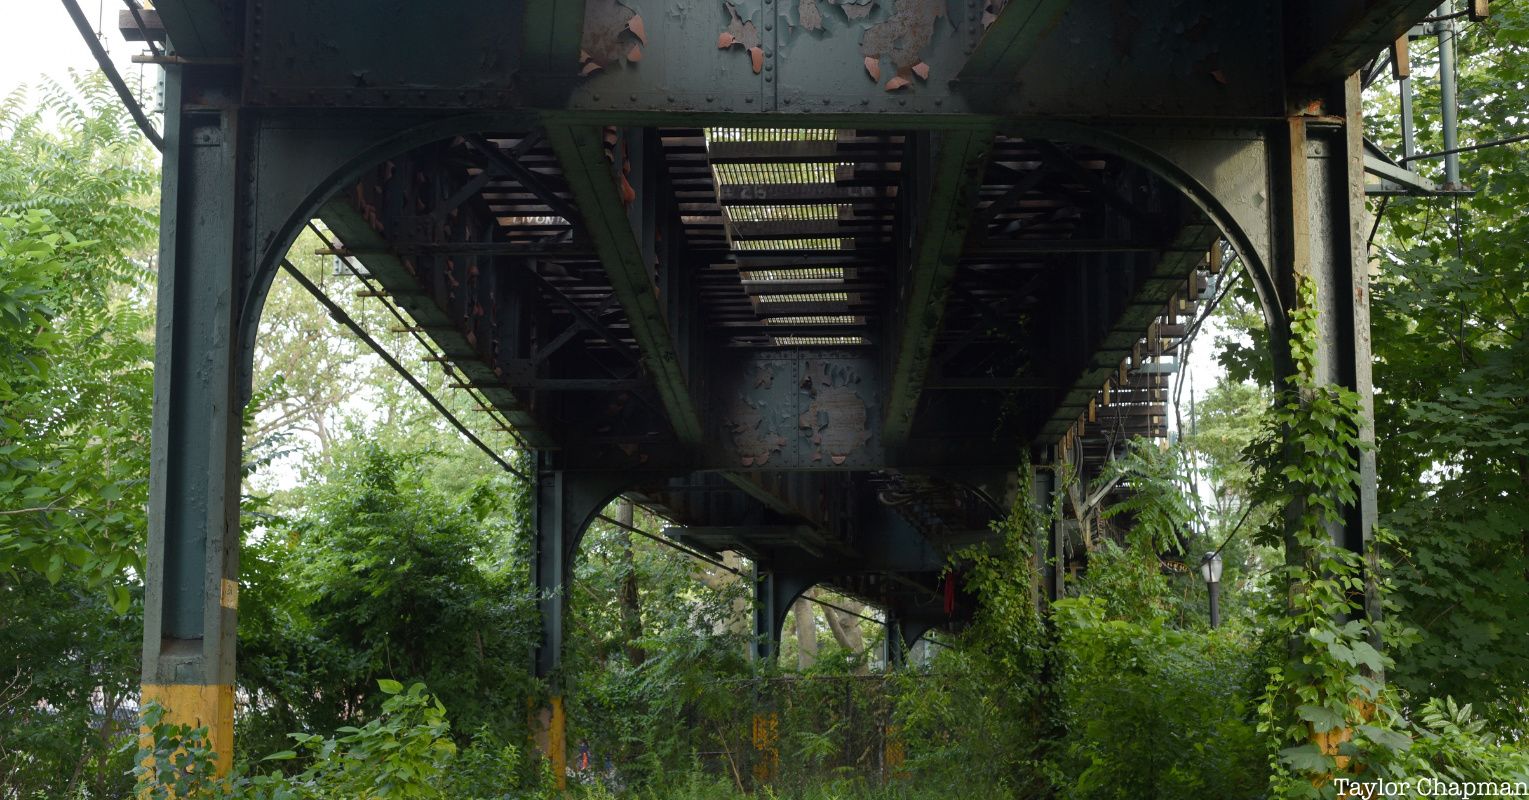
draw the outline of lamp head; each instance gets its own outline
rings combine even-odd
[[[1202,577],[1208,584],[1219,583],[1222,577],[1223,563],[1219,553],[1207,553],[1202,559],[1200,568]]]

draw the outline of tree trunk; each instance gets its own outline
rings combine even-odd
[[[643,635],[638,580],[630,531],[621,527],[618,531],[622,547],[621,565],[622,575],[619,597],[625,653],[632,666],[640,666],[645,660],[645,652],[639,643]],[[617,521],[628,527],[633,524],[633,505],[629,500],[621,499],[617,506]]]
[[[816,623],[814,612],[815,604],[804,597],[794,600],[793,609],[797,642],[798,668],[805,671],[815,664],[818,647]]]
[[[825,618],[836,641],[842,646],[858,657],[864,653],[866,646],[863,632],[859,625],[860,619],[852,615],[824,605],[823,610]],[[847,610],[860,614],[865,607],[857,602],[847,599],[839,601]],[[867,674],[869,670],[866,664],[862,663],[854,669],[855,674]]]

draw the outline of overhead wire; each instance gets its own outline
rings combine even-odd
[[[156,149],[164,152],[164,139],[148,118],[135,97],[118,72],[87,18],[76,0],[61,0],[100,68],[141,131]]]
[[[1398,163],[1437,158],[1463,153],[1476,151],[1525,141],[1529,141],[1529,132],[1495,140],[1428,153],[1416,154],[1398,159]]]
[[[598,514],[595,518],[623,530],[640,535],[659,544],[676,550],[697,559],[710,564],[736,576],[747,578],[751,577],[749,573],[675,542],[604,514]],[[884,621],[850,610],[839,605],[804,594],[802,599],[837,611],[841,613],[879,624]]]
[[[348,329],[366,344],[396,372],[402,377],[460,433],[502,467],[505,471],[531,483],[531,477],[508,462],[468,428],[405,367],[390,354],[371,336],[288,259],[282,258],[281,267],[328,311],[333,319]]]
[[[381,300],[383,306],[405,331],[409,333],[416,342],[426,353],[428,358],[435,359],[444,364],[444,358],[430,342],[394,304],[386,300],[384,291],[377,287],[368,276],[356,268],[347,257],[338,256],[340,262],[348,272],[365,286],[370,295]],[[474,393],[473,396],[479,406],[489,412],[500,428],[508,433],[524,451],[530,449],[524,439],[507,421],[493,413],[493,405],[484,398]],[[329,251],[338,253],[343,250],[311,220],[307,224],[307,228],[322,242]]]

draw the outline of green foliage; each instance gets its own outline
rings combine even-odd
[[[142,618],[136,596],[129,614],[117,614],[103,594],[74,571],[66,571],[56,585],[29,569],[0,577],[0,723],[0,786],[14,798],[126,797],[129,787],[130,758],[117,750],[122,739],[134,736],[132,709],[138,686]]]
[[[90,79],[68,89],[50,84],[39,98],[18,92],[0,104],[0,786],[7,797],[67,798],[124,796],[130,759],[116,749],[131,724],[117,713],[131,704],[139,669],[142,596],[136,584],[146,520],[152,318],[144,278],[154,235],[156,171],[105,81]]]
[[[1055,668],[1052,641],[1037,608],[1040,586],[1032,555],[1037,541],[1048,530],[1057,510],[1037,508],[1030,500],[1028,465],[1022,465],[1018,473],[1026,479],[1009,514],[994,527],[1000,538],[992,548],[968,548],[955,559],[965,584],[982,598],[975,620],[959,637],[955,647],[941,650],[932,667],[939,680],[905,686],[897,714],[907,742],[909,772],[934,785],[959,786],[974,794],[1026,796],[1043,791],[1054,780],[1047,767],[1049,741],[1055,736],[1055,696],[1047,690]]]
[[[527,671],[534,636],[534,605],[522,571],[502,570],[493,557],[501,530],[492,514],[498,507],[477,487],[463,496],[451,496],[431,484],[420,464],[428,459],[414,453],[391,453],[370,442],[341,448],[326,480],[311,487],[309,504],[276,523],[246,548],[244,609],[240,621],[241,686],[259,698],[260,713],[248,715],[240,732],[254,754],[291,728],[327,729],[353,722],[370,711],[363,700],[379,678],[434,682],[466,731],[483,727],[506,739],[525,732],[525,699],[533,690]]]
[[[696,768],[696,752],[725,752],[741,772],[751,715],[739,705],[748,696],[753,667],[746,658],[749,607],[748,584],[735,576],[700,564],[683,554],[597,521],[585,535],[575,567],[575,590],[569,610],[569,626],[578,633],[565,655],[565,669],[580,688],[569,696],[570,741],[587,743],[601,767],[607,757],[620,766],[622,783],[638,789],[666,785]],[[633,631],[623,609],[623,585],[626,569],[634,570],[640,611],[640,629]],[[643,654],[642,663],[632,663],[626,646],[631,633],[639,634],[632,644]],[[655,530],[662,522],[638,512],[636,526]]]
[[[1060,773],[1070,777],[1060,796],[1070,798],[1177,798],[1184,797],[1261,798],[1266,788],[1262,746],[1252,722],[1248,686],[1257,669],[1244,642],[1234,633],[1176,630],[1161,615],[1148,613],[1145,619],[1111,619],[1103,599],[1085,596],[1057,602],[1056,619],[1063,664],[1065,748],[1059,753]]]
[[[51,85],[39,109],[23,112],[23,94],[0,105],[0,305],[0,510],[0,573],[20,567],[34,569],[58,583],[65,570],[77,570],[108,590],[114,607],[124,612],[129,604],[126,571],[137,568],[144,527],[151,387],[148,298],[138,288],[155,229],[152,196],[156,175],[104,81],[90,79],[71,91]],[[71,123],[62,133],[49,129],[44,121],[55,115]]]
[[[1377,268],[1372,294],[1376,426],[1381,443],[1378,464],[1382,523],[1395,534],[1387,555],[1393,562],[1395,615],[1419,632],[1420,642],[1401,653],[1386,677],[1416,699],[1447,693],[1502,725],[1521,725],[1529,684],[1529,482],[1529,256],[1529,171],[1524,170],[1525,142],[1461,154],[1461,178],[1475,193],[1460,198],[1393,198],[1387,205],[1374,242]],[[1529,90],[1522,79],[1529,52],[1529,4],[1499,3],[1487,22],[1460,27],[1458,76],[1462,143],[1481,143],[1523,133]],[[1369,97],[1371,136],[1394,152],[1400,151],[1398,99],[1392,86]],[[1441,149],[1437,82],[1425,77],[1417,83],[1416,122],[1422,153]],[[1442,180],[1442,158],[1413,162],[1434,180]],[[1431,51],[1422,50],[1417,64],[1425,71],[1434,64]]]
[[[1128,531],[1125,538],[1129,546],[1152,554],[1171,553],[1183,555],[1196,514],[1183,484],[1179,453],[1170,449],[1159,449],[1144,441],[1128,448],[1124,455],[1107,463],[1098,480],[1103,483],[1119,480],[1131,489],[1126,499],[1106,509],[1101,516],[1107,520],[1124,517],[1130,524],[1121,526]]]
[[[378,714],[361,725],[341,727],[334,735],[292,733],[293,748],[268,755],[257,764],[268,771],[215,778],[214,755],[207,746],[207,729],[166,723],[161,707],[146,708],[143,725],[150,733],[137,753],[138,796],[158,799],[249,800],[486,800],[510,797],[527,799],[543,796],[541,790],[520,786],[513,777],[520,757],[517,750],[484,735],[462,750],[451,738],[445,707],[418,682],[406,690],[401,683],[384,679],[377,683],[384,698]],[[301,766],[292,773],[270,768],[281,764]]]
[[[1285,546],[1285,563],[1275,571],[1275,581],[1285,599],[1285,614],[1271,621],[1274,640],[1289,642],[1290,657],[1269,669],[1269,682],[1260,706],[1261,726],[1278,752],[1273,761],[1276,795],[1283,797],[1316,797],[1332,790],[1328,778],[1355,778],[1362,769],[1382,778],[1393,778],[1392,755],[1407,748],[1408,738],[1395,730],[1400,721],[1388,698],[1382,695],[1380,675],[1391,661],[1373,646],[1382,632],[1364,613],[1365,584],[1360,556],[1334,542],[1333,531],[1342,527],[1347,509],[1357,502],[1360,400],[1353,391],[1317,382],[1317,320],[1311,284],[1301,283],[1302,306],[1292,316],[1291,355],[1297,371],[1277,397],[1264,437],[1252,447],[1259,497],[1286,513],[1259,533],[1265,544]]]

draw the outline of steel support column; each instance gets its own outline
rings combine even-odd
[[[773,663],[779,652],[784,620],[793,603],[799,596],[813,585],[814,581],[801,575],[778,572],[756,563],[753,576],[754,590],[754,600],[752,654],[755,659],[768,664]]]
[[[1311,301],[1317,314],[1318,340],[1316,344],[1317,382],[1351,389],[1359,395],[1361,406],[1360,439],[1367,445],[1357,453],[1360,474],[1356,502],[1348,508],[1342,525],[1333,527],[1333,538],[1342,546],[1364,557],[1367,571],[1366,612],[1375,619],[1380,612],[1374,585],[1374,551],[1369,547],[1376,514],[1376,479],[1370,333],[1367,241],[1369,215],[1365,205],[1360,85],[1357,74],[1330,90],[1329,109],[1342,112],[1342,124],[1300,116],[1291,117],[1278,137],[1284,145],[1273,193],[1287,214],[1277,239],[1275,273],[1290,304],[1303,303],[1295,284],[1303,281],[1312,289]],[[1291,379],[1289,357],[1275,358],[1280,382]],[[1290,335],[1288,331],[1271,332],[1271,338]],[[1286,345],[1275,342],[1276,354]]]
[[[594,518],[623,487],[625,479],[621,474],[574,472],[557,469],[550,454],[539,453],[534,505],[532,510],[535,544],[532,566],[540,613],[541,635],[534,656],[534,675],[548,681],[549,696],[547,706],[533,710],[533,731],[538,748],[550,762],[559,787],[563,786],[566,763],[566,726],[560,669],[563,648],[568,592],[572,585],[573,565],[582,535]]]
[[[242,441],[239,366],[244,361],[238,319],[247,292],[241,234],[245,212],[240,159],[243,143],[237,110],[219,105],[221,87],[195,85],[185,68],[168,67],[166,81],[166,143],[162,187],[149,514],[144,627],[143,702],[164,705],[168,721],[207,727],[221,775],[232,766],[236,615],[238,596],[240,458]]]
[[[905,665],[910,643],[904,639],[904,624],[897,614],[889,610],[885,615],[884,630],[885,666],[888,671]]]
[[[1032,502],[1043,519],[1048,520],[1041,531],[1036,531],[1035,548],[1036,568],[1041,577],[1038,600],[1044,608],[1064,596],[1065,584],[1064,529],[1060,520],[1050,520],[1050,513],[1056,500],[1056,493],[1063,490],[1058,484],[1058,474],[1052,466],[1032,467]]]
[[[643,353],[643,364],[653,381],[678,439],[687,447],[699,447],[703,427],[681,361],[672,328],[655,289],[653,266],[643,254],[653,252],[652,243],[665,219],[655,217],[659,204],[638,203],[629,217],[627,205],[657,190],[657,165],[640,153],[647,130],[616,131],[617,143],[610,156],[622,163],[629,150],[636,153],[639,170],[624,176],[621,164],[609,161],[597,128],[548,124],[547,137],[554,147],[583,218],[585,232],[593,242]],[[624,200],[617,181],[626,180],[635,196]]]

